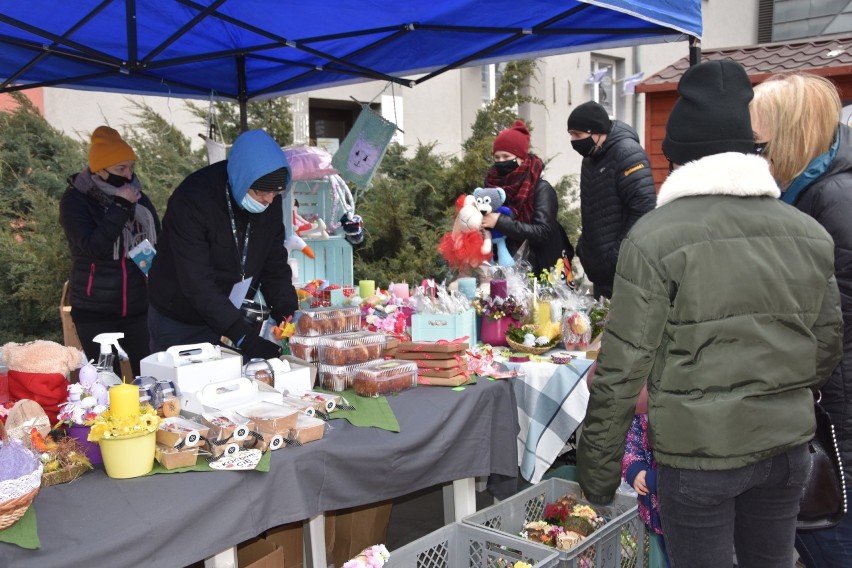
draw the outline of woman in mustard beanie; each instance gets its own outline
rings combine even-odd
[[[483,217],[482,228],[495,229],[506,236],[509,252],[514,255],[525,241],[529,248],[528,260],[534,273],[538,274],[545,269],[551,269],[563,255],[570,260],[574,254],[573,248],[557,219],[559,200],[551,184],[542,178],[543,162],[539,157],[529,151],[530,133],[523,120],[517,119],[512,126],[499,132],[493,144],[494,164],[487,170],[484,187],[501,187],[506,193],[506,205],[513,214],[489,213]]]
[[[134,375],[139,375],[139,360],[150,352],[147,324],[147,266],[136,264],[128,255],[129,251],[146,240],[154,247],[160,230],[160,223],[151,200],[141,191],[141,185],[134,173],[136,154],[115,129],[102,125],[92,133],[88,166],[69,178],[69,185],[60,201],[60,221],[68,240],[73,262],[69,283],[71,315],[87,358],[98,360],[99,347],[92,339],[100,333],[123,332],[125,337],[120,343],[129,356]],[[116,372],[120,374],[117,361]]]

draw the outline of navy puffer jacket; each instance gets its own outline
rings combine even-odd
[[[843,356],[840,364],[823,387],[821,404],[830,414],[838,434],[846,478],[847,487],[852,487],[852,224],[849,220],[852,216],[852,129],[842,124],[839,130],[840,140],[838,150],[827,171],[801,192],[795,205],[798,209],[813,217],[827,230],[834,240],[835,274],[840,292],[844,326],[843,341]]]

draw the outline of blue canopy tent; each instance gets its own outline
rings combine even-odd
[[[46,86],[193,98],[217,98],[241,102],[366,80],[387,80],[411,87],[445,71],[458,67],[602,48],[701,37],[701,0],[462,0],[325,0],[305,1],[257,0],[29,0],[3,2],[0,6],[0,92]]]

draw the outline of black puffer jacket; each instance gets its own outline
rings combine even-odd
[[[249,214],[236,204],[227,189],[227,160],[206,167],[188,176],[178,187],[169,199],[158,250],[150,271],[149,293],[151,306],[165,316],[184,323],[206,325],[215,332],[236,341],[247,333],[242,313],[230,303],[229,296],[232,288],[241,278],[240,255],[231,226],[226,198],[231,201],[239,242],[242,248],[246,228],[250,220],[250,232],[245,271],[246,278],[252,277],[252,291],[260,287],[276,321],[293,314],[298,304],[284,242],[284,230],[281,197],[277,196],[262,214]]]
[[[507,237],[507,247],[513,256],[526,240],[530,249],[529,257],[534,273],[539,274],[544,268],[552,268],[564,250],[569,258],[573,258],[573,250],[557,220],[558,200],[556,193],[550,183],[540,178],[534,190],[534,209],[531,223],[523,223],[505,214],[500,216],[494,228]]]
[[[852,129],[842,124],[839,131],[840,141],[837,152],[826,173],[804,189],[799,195],[795,206],[816,219],[832,236],[835,246],[835,274],[840,292],[844,325],[843,344],[843,357],[840,364],[822,389],[822,405],[830,414],[838,434],[846,477],[847,488],[852,487],[852,222]]]
[[[119,259],[115,259],[115,250],[124,251],[121,239],[123,228],[132,215],[131,210],[114,204],[105,208],[93,198],[73,187],[77,174],[70,178],[68,186],[60,202],[60,220],[69,244],[73,262],[69,285],[70,301],[75,318],[91,320],[99,316],[114,317],[131,317],[146,313],[148,308],[147,285],[146,278],[134,262],[121,254]],[[150,199],[143,193],[136,206],[143,206],[150,210],[158,233],[160,229],[159,220]]]
[[[584,158],[581,170],[581,208],[582,234],[578,242],[576,252],[589,279],[595,284],[596,290],[605,290],[611,295],[619,247],[630,229],[642,215],[654,209],[656,202],[655,188],[647,155],[640,145],[635,129],[616,119],[603,145],[593,156]]]

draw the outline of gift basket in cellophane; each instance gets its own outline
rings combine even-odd
[[[23,517],[38,492],[40,488],[43,467],[38,458],[20,442],[9,438],[1,421],[0,424],[0,531],[7,528]]]

